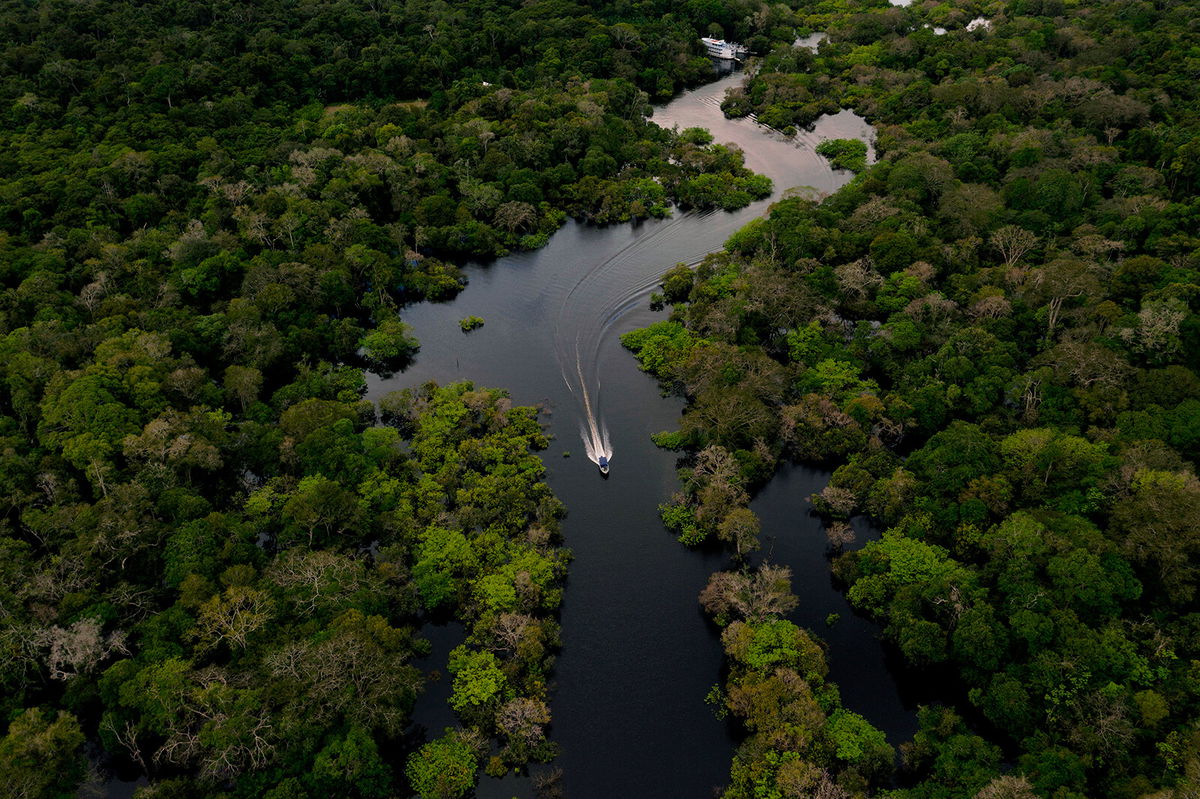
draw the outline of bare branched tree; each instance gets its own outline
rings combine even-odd
[[[124,631],[116,630],[105,634],[99,618],[80,619],[66,628],[55,626],[39,631],[35,637],[37,645],[46,651],[46,664],[52,679],[67,680],[78,675],[95,671],[104,660],[114,653],[129,654],[125,645],[126,637]]]
[[[999,252],[1004,260],[1005,268],[1011,268],[1035,247],[1038,242],[1038,237],[1029,231],[1014,225],[1006,225],[996,230],[991,237],[991,243]]]

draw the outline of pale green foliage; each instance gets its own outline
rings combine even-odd
[[[412,336],[410,326],[396,318],[390,318],[385,320],[360,340],[360,345],[366,358],[373,364],[382,368],[392,367],[397,365],[413,355],[419,347],[417,340]]]
[[[10,723],[7,734],[0,740],[0,784],[7,795],[24,799],[68,799],[73,796],[84,775],[85,760],[81,752],[85,738],[75,717],[65,712],[60,712],[52,719],[41,708],[33,708],[24,711]]]
[[[493,705],[503,699],[507,688],[507,680],[494,654],[483,651],[473,651],[465,646],[460,646],[451,652],[448,669],[454,675],[453,692],[449,702],[456,711],[463,711]]]
[[[405,772],[414,789],[421,799],[456,799],[465,795],[474,788],[478,762],[475,752],[461,737],[449,731],[445,735],[426,744],[408,759]]]
[[[883,733],[858,714],[843,708],[837,710],[829,717],[827,731],[836,748],[836,755],[839,759],[852,762],[859,760],[870,750],[888,746]]]

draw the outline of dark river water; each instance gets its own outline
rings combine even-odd
[[[555,667],[551,737],[561,745],[565,792],[570,799],[709,797],[726,780],[734,742],[730,729],[713,716],[703,697],[721,677],[721,653],[716,635],[698,610],[697,597],[711,572],[728,566],[725,555],[689,551],[664,530],[655,511],[676,490],[675,454],[654,448],[649,435],[677,427],[681,401],[661,396],[657,385],[620,346],[619,334],[663,318],[648,309],[648,297],[665,269],[719,249],[731,233],[768,210],[768,200],[734,213],[677,213],[670,219],[601,228],[568,222],[544,248],[468,269],[470,284],[452,303],[414,305],[403,314],[422,344],[416,362],[402,374],[370,382],[370,398],[432,379],[444,383],[463,379],[508,389],[518,404],[543,404],[554,441],[544,454],[550,486],[568,508],[564,538],[574,554],[561,617],[564,645]],[[825,484],[827,473],[793,467],[781,473],[753,504],[763,521],[764,551],[773,561],[793,566],[795,589],[804,601],[794,617],[830,642],[830,666],[846,703],[885,730],[894,744],[908,738],[916,727],[912,710],[898,688],[874,626],[851,615],[841,594],[831,586],[822,527],[808,513],[805,497]],[[743,79],[735,74],[683,95],[655,111],[654,120],[663,126],[706,126],[719,142],[734,142],[745,151],[747,166],[774,179],[775,197],[796,186],[828,194],[851,177],[833,170],[812,149],[821,138],[870,137],[870,126],[849,112],[822,119],[814,130],[789,141],[747,120],[725,120],[718,107],[726,89]],[[578,388],[586,387],[596,421],[607,427],[612,453],[612,475],[604,480],[586,457],[578,429],[587,416]],[[444,701],[450,690],[445,680],[433,685],[417,707],[416,720],[435,734],[454,721]],[[485,799],[532,795],[528,780],[483,778],[478,794]],[[444,669],[445,653],[461,639],[461,627],[426,629],[435,646],[427,667]],[[470,314],[485,318],[485,327],[463,335],[457,322]],[[840,623],[826,630],[824,619],[830,611],[843,614]]]

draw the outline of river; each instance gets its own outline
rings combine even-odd
[[[748,120],[725,120],[718,106],[726,90],[743,79],[735,73],[678,97],[653,113],[658,125],[705,126],[719,142],[741,146],[748,167],[773,178],[775,195],[738,212],[677,213],[669,219],[603,227],[568,222],[542,250],[509,256],[487,265],[467,268],[470,284],[452,302],[416,304],[402,314],[422,343],[414,364],[401,374],[369,382],[370,398],[432,379],[443,383],[468,379],[480,385],[506,387],[519,404],[543,404],[554,441],[544,454],[550,486],[569,509],[563,532],[574,554],[561,615],[564,645],[555,667],[551,737],[561,745],[565,794],[572,799],[707,797],[726,781],[734,740],[728,725],[715,719],[702,698],[722,678],[719,640],[698,609],[697,596],[711,572],[728,566],[725,555],[687,550],[662,528],[655,509],[676,490],[675,454],[655,448],[649,434],[678,427],[681,401],[662,397],[656,384],[619,345],[620,334],[664,317],[648,309],[648,298],[662,272],[678,262],[694,262],[713,250],[790,188],[805,187],[825,195],[844,185],[851,175],[831,169],[812,149],[821,138],[872,138],[868,123],[848,111],[821,119],[813,130],[788,140]],[[782,472],[755,502],[774,561],[793,566],[795,588],[804,601],[795,618],[831,642],[831,677],[840,683],[845,703],[882,727],[894,744],[908,738],[916,727],[910,703],[901,696],[873,625],[850,614],[840,593],[831,586],[821,525],[807,513],[804,498],[827,481],[827,473],[793,467]],[[613,454],[611,475],[605,480],[586,458],[579,434],[584,405],[563,378],[577,367],[597,416],[609,430]],[[418,705],[415,719],[435,733],[454,720],[444,703],[449,686],[436,683]],[[527,780],[482,778],[478,794],[484,799],[531,795]],[[460,627],[427,628],[435,651],[426,666],[444,669],[445,654],[461,637]],[[460,332],[458,321],[469,314],[485,318],[485,326],[469,334]],[[824,615],[837,611],[844,619],[826,631]]]

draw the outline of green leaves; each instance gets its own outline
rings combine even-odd
[[[318,474],[304,477],[299,483],[295,491],[282,507],[283,518],[291,522],[305,535],[309,546],[328,543],[330,537],[352,530],[357,523],[358,504],[355,496],[338,482]],[[289,537],[287,544],[296,543]]]
[[[733,622],[722,632],[722,642],[728,655],[737,663],[749,670],[768,673],[782,667],[794,670],[812,682],[821,682],[827,670],[822,652],[806,631],[786,619],[774,618],[765,621],[755,622]]]
[[[376,743],[369,733],[360,727],[354,726],[342,737],[334,740],[318,753],[313,761],[312,778],[317,787],[328,795],[355,796],[365,799],[384,799],[394,791],[391,768],[380,757]]]
[[[876,612],[881,610],[880,600],[906,585],[923,584],[952,573],[957,565],[942,548],[907,536],[893,529],[885,532],[880,540],[869,542],[858,554],[858,562],[863,575],[852,587],[849,593],[850,601]]]
[[[700,544],[708,537],[708,531],[698,526],[695,519],[695,509],[688,505],[672,503],[659,506],[659,513],[664,525],[670,530],[677,534],[681,543],[690,546]]]
[[[841,707],[828,718],[827,734],[835,746],[836,755],[839,759],[853,763],[859,761],[868,756],[874,756],[877,750],[890,750],[882,731],[877,729],[861,716]]]
[[[1028,501],[1033,504],[1040,500],[1054,498],[1061,503],[1063,493],[1071,491],[1085,492],[1097,482],[1111,464],[1106,445],[1045,428],[1034,428],[1019,431],[1005,438],[999,447],[1012,483],[1021,487]]]
[[[5,736],[0,739],[0,781],[12,795],[40,799],[67,799],[76,795],[76,789],[85,776],[86,760],[82,751],[85,737],[76,718],[69,713],[59,712],[55,718],[42,708],[31,708],[24,711],[11,722]]]
[[[449,654],[449,671],[454,674],[453,689],[449,704],[457,711],[465,712],[486,708],[494,709],[507,696],[507,679],[496,658],[491,652],[472,651],[465,646],[459,646]]]
[[[419,348],[418,340],[411,334],[411,327],[398,319],[390,318],[383,321],[361,339],[359,343],[368,362],[377,370],[389,372],[402,365],[412,358]]]
[[[832,359],[825,359],[817,362],[802,376],[799,382],[799,390],[805,392],[817,392],[842,399],[864,393],[878,393],[878,385],[873,381],[861,379],[861,366],[845,361]]]
[[[660,378],[667,379],[692,350],[704,343],[678,323],[667,321],[655,323],[646,328],[628,332],[621,336],[621,343],[633,352],[644,370]]]
[[[866,169],[866,163],[867,147],[866,143],[858,139],[827,139],[819,143],[815,149],[818,154],[830,159],[832,167],[839,169],[844,169],[854,172],[859,172]]]
[[[413,788],[422,799],[457,799],[466,795],[474,788],[478,763],[474,750],[460,735],[447,730],[447,734],[424,745],[420,750],[409,757],[405,772]]]

